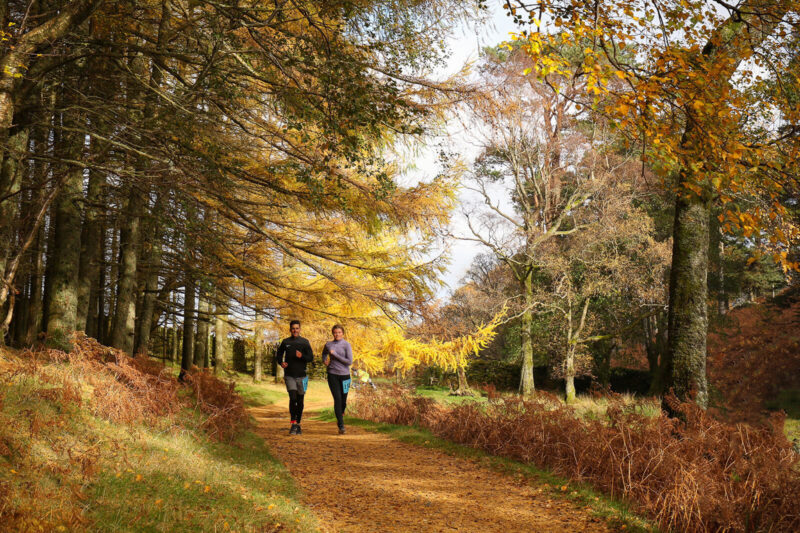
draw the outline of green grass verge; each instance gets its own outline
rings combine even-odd
[[[288,397],[284,383],[275,383],[273,376],[266,376],[260,383],[254,383],[251,376],[244,374],[238,374],[232,378],[236,385],[236,392],[241,395],[246,405],[252,407],[266,406],[275,403],[288,403]],[[326,380],[310,379],[305,399],[306,405],[322,402],[333,404]]]
[[[796,444],[800,444],[800,420],[787,418],[784,427],[784,431],[788,439],[792,442]]]
[[[450,389],[446,387],[424,386],[420,386],[415,389],[415,393],[420,396],[433,399],[439,402],[447,404],[460,404],[466,402],[479,402],[484,403],[488,401],[486,397],[481,396],[480,391],[473,391],[476,396],[455,396],[449,394]]]
[[[607,410],[613,401],[606,397],[597,397],[590,395],[580,395],[570,405],[580,417],[588,419],[607,420]],[[450,389],[446,387],[430,386],[419,386],[415,388],[414,393],[425,398],[429,398],[446,405],[461,404],[465,402],[473,402],[485,403],[489,400],[480,394],[480,391],[474,391],[476,396],[453,396],[449,394]],[[620,394],[615,401],[621,401],[625,409],[651,418],[660,414],[660,403],[657,399],[649,397],[637,397],[631,394]]]
[[[272,456],[261,438],[249,432],[241,435],[231,444],[215,443],[193,432],[155,433],[141,427],[138,436],[124,448],[127,461],[102,472],[87,489],[88,502],[85,515],[98,531],[168,531],[183,532],[206,531],[269,531],[273,530],[316,531],[320,528],[313,514],[300,503],[300,493],[286,469]],[[124,438],[127,432],[108,427],[116,439]]]
[[[236,391],[243,399],[246,405],[253,407],[269,405],[285,398],[286,394],[285,389],[281,390],[274,388],[269,388],[261,384],[253,383],[251,377],[249,381],[243,380],[236,380]]]
[[[115,424],[91,414],[92,384],[79,378],[82,401],[64,401],[57,383],[22,374],[12,378],[0,377],[0,523],[12,523],[17,531],[135,531],[160,532],[233,531],[319,531],[320,526],[313,512],[301,503],[302,494],[283,465],[272,456],[263,439],[248,431],[229,443],[215,442],[199,429],[201,417],[191,409],[183,409],[175,417],[159,419],[149,424]],[[71,375],[68,365],[49,365],[53,376]]]
[[[440,451],[452,456],[470,460],[503,474],[526,480],[547,492],[549,496],[566,499],[578,506],[587,508],[596,516],[605,520],[613,530],[647,533],[658,533],[659,529],[646,520],[633,513],[625,503],[614,500],[585,484],[575,483],[530,465],[504,458],[490,455],[483,451],[442,439],[423,428],[372,422],[352,417],[345,417],[346,424],[385,434],[399,441]],[[331,408],[319,412],[318,419],[328,422],[335,422],[335,416]]]

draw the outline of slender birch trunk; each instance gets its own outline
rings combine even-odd
[[[528,271],[523,280],[522,286],[525,297],[525,308],[522,313],[521,322],[522,364],[521,377],[519,391],[522,396],[531,396],[535,391],[533,349],[531,333],[533,321],[533,310],[532,312],[533,300],[532,271]]]

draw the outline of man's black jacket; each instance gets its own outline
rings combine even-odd
[[[289,363],[284,372],[286,376],[295,377],[306,377],[306,365],[313,360],[313,352],[310,343],[306,338],[299,337],[290,337],[283,340],[277,349],[275,358],[278,365],[284,362]],[[302,355],[301,359],[296,356],[296,351],[300,351]]]

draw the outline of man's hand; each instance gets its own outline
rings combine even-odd
[[[287,362],[283,362],[279,365],[284,369],[288,367],[288,363]]]
[[[296,357],[298,358],[302,358],[302,353],[298,350],[296,350]]]

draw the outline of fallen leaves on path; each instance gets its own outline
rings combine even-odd
[[[350,427],[346,435],[338,436],[336,425],[305,417],[302,436],[289,436],[286,409],[281,406],[274,405],[251,410],[257,421],[257,431],[266,439],[274,453],[282,460],[304,491],[306,501],[331,532],[389,532],[432,531],[487,532],[605,532],[610,531],[602,521],[567,501],[549,498],[546,493],[525,481],[501,474],[466,459],[451,456],[438,451],[396,441],[385,435]]]

